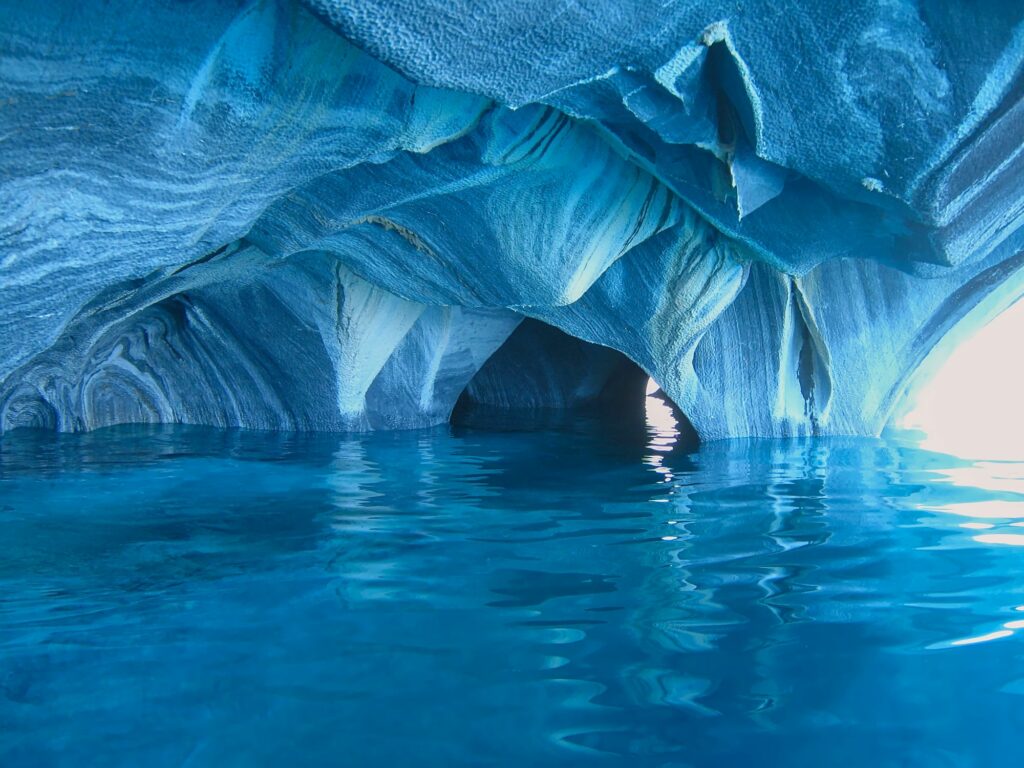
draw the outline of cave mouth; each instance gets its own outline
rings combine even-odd
[[[603,439],[624,446],[640,444],[666,450],[677,445],[696,446],[698,437],[690,422],[644,370],[620,351],[579,339],[539,320],[526,318],[471,379],[457,401],[450,420],[455,427],[505,431],[525,431],[554,429],[600,433]]]
[[[921,443],[923,447],[955,455],[1003,460],[1024,461],[1024,409],[1020,405],[1020,394],[1024,381],[1024,372],[1019,355],[1014,353],[1024,335],[1024,299],[1018,301],[980,327],[967,323],[968,327],[948,340],[949,349],[937,349],[940,360],[931,365],[923,365],[924,370],[908,388],[890,423],[894,427],[922,433]]]

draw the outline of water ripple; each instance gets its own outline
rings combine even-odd
[[[1024,532],[1024,464],[967,461],[921,449],[905,438],[716,442],[691,451],[665,423],[619,437],[584,420],[530,433],[446,429],[359,437],[274,435],[181,428],[113,429],[75,437],[13,433],[0,440],[0,765],[62,764],[217,765],[293,762],[315,765],[707,765],[818,766],[824,755],[842,755],[842,765],[1005,765],[1024,720]]]

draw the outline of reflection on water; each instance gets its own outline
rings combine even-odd
[[[660,400],[649,398],[647,430],[581,418],[541,424],[535,431],[445,429],[348,437],[243,433],[183,428],[120,428],[75,437],[16,432],[0,439],[0,765],[298,765],[961,766],[1015,765],[1024,713],[1024,463],[973,463],[918,448],[906,438],[724,442],[686,449]]]

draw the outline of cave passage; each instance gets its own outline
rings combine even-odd
[[[698,442],[696,432],[684,414],[668,399],[649,375],[634,362],[617,350],[584,341],[536,319],[526,319],[488,360],[467,385],[456,405],[451,418],[452,425],[497,429],[533,429],[549,427],[600,428],[608,438],[624,445],[657,441],[659,445],[695,446]]]

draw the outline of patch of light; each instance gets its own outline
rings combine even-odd
[[[653,452],[643,459],[661,477],[661,482],[669,483],[673,482],[673,473],[663,462],[664,454],[670,452],[676,444],[680,435],[678,424],[671,408],[664,399],[655,395],[661,387],[652,379],[648,379],[647,394],[645,401],[645,413],[648,436],[647,448]]]
[[[970,501],[961,501],[927,506],[927,510],[974,518],[980,521],[993,520],[1006,524],[1020,526],[1024,525],[1024,463],[1007,461],[979,461],[967,466],[933,470],[935,475],[954,485],[971,489],[973,493],[990,491],[993,498]],[[962,523],[960,527],[993,527],[985,522]],[[1010,522],[1016,520],[1023,522]]]
[[[989,491],[1017,493],[1024,492],[1024,463],[979,461],[967,466],[945,469],[938,472],[956,485],[970,487]]]
[[[1015,546],[1024,546],[1024,534],[1002,534],[997,533],[993,534],[983,534],[972,537],[975,541],[988,544],[1001,544]]]
[[[647,387],[647,395],[645,401],[645,412],[647,429],[650,436],[648,447],[652,450],[664,453],[670,451],[678,440],[680,433],[677,420],[670,405],[662,398],[654,395],[661,388],[653,379],[649,379]]]
[[[1001,639],[1009,637],[1015,634],[1014,630],[1024,626],[1024,622],[1016,622],[1013,621],[1005,623],[1001,629],[979,635],[972,636],[951,640],[943,641],[927,646],[928,649],[946,649],[964,646],[969,646]]]
[[[949,504],[935,505],[928,508],[936,511],[976,518],[1001,519],[1024,518],[1024,502],[1019,501],[987,500],[986,501],[953,503]]]
[[[949,643],[954,646],[958,646],[971,645],[975,644],[1003,638],[1011,636],[1013,632],[1005,629],[996,631],[980,636],[965,638]]]
[[[924,431],[923,447],[955,455],[998,460],[1024,459],[1024,403],[1021,398],[1024,387],[1024,365],[1020,353],[1020,342],[1024,335],[1024,301],[1020,301],[1000,315],[957,348],[929,382],[918,393],[912,409],[896,422],[900,427]]]

